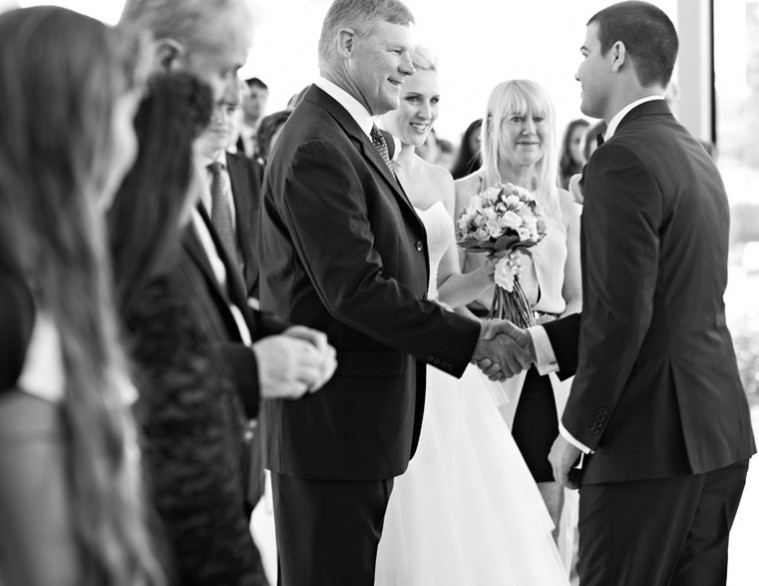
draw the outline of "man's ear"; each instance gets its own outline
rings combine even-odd
[[[354,30],[346,28],[339,30],[337,37],[338,52],[341,57],[345,59],[351,57],[356,46],[357,36]]]
[[[160,71],[168,72],[178,67],[183,61],[186,53],[183,45],[174,39],[167,38],[157,39],[153,42],[153,51],[155,62],[155,68]]]
[[[615,73],[619,72],[627,60],[626,53],[626,47],[622,41],[618,41],[610,48],[610,52],[612,61],[612,69]]]

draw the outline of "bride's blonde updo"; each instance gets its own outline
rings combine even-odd
[[[437,67],[438,59],[428,48],[420,45],[414,47],[414,51],[411,56],[412,64],[416,70],[423,70],[438,71]]]

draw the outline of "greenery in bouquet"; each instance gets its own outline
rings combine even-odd
[[[508,183],[495,185],[472,197],[458,221],[458,246],[469,252],[479,252],[498,257],[494,277],[496,286],[488,318],[508,319],[520,327],[534,325],[533,313],[519,282],[519,265],[509,260],[509,253],[519,250],[529,255],[529,249],[542,240],[547,232],[542,209],[531,193],[522,187]]]

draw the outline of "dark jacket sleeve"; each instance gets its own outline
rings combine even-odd
[[[559,366],[559,370],[557,374],[562,381],[575,374],[578,363],[578,355],[579,337],[581,322],[581,313],[575,313],[554,321],[542,324],[548,336]]]

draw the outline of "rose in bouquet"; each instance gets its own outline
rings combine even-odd
[[[472,252],[482,252],[498,258],[495,269],[494,278],[496,286],[488,318],[508,319],[520,327],[527,327],[534,324],[533,314],[519,281],[519,266],[510,260],[509,253],[519,250],[529,255],[529,248],[537,244],[547,233],[542,209],[533,196],[524,188],[508,183],[494,186],[472,197],[458,221],[458,244],[462,249]]]

